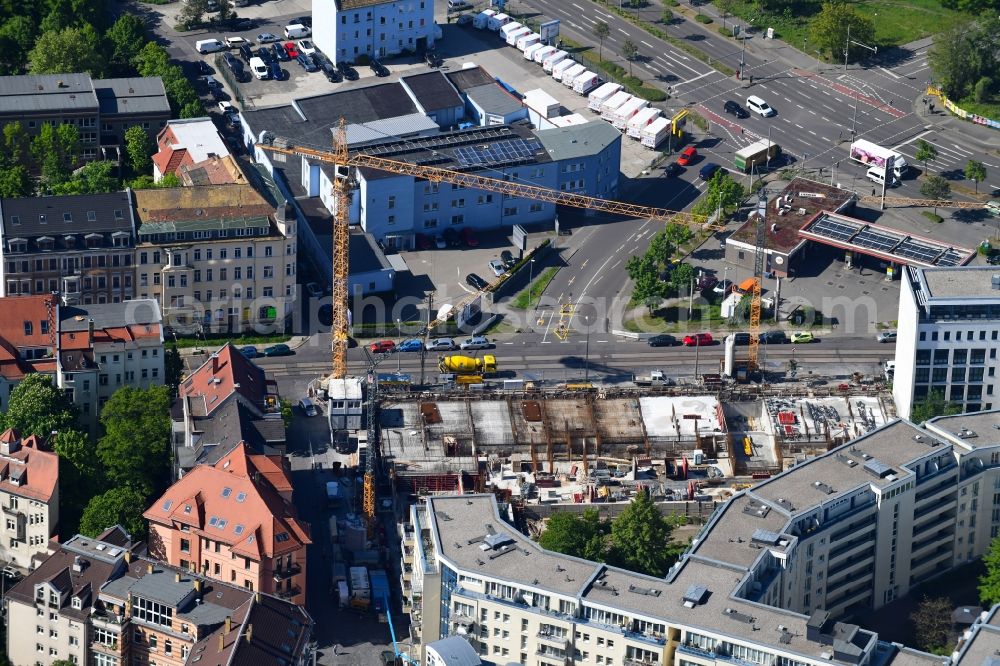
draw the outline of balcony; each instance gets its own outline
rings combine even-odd
[[[929,518],[941,512],[955,510],[957,499],[953,496],[948,498],[944,502],[938,503],[931,503],[921,509],[914,512],[914,526],[922,522],[924,518]]]
[[[659,662],[654,660],[647,660],[643,659],[641,660],[633,658],[626,657],[623,662],[624,666],[659,666]]]
[[[834,560],[847,555],[852,555],[856,554],[865,548],[872,545],[873,538],[863,536],[855,539],[834,549],[830,552],[828,560],[832,568]]]
[[[569,649],[570,647],[568,639],[565,635],[562,636],[551,633],[539,632],[535,635],[538,639],[557,646],[561,649]]]
[[[954,479],[949,478],[944,480],[940,483],[930,488],[925,489],[918,492],[915,499],[915,507],[920,507],[926,501],[934,499],[943,494],[950,492],[954,493],[956,490],[956,484]]]
[[[115,641],[109,644],[93,641],[91,644],[91,649],[96,652],[111,655],[120,655],[119,642]]]
[[[953,555],[953,549],[949,543],[940,546],[926,555],[911,562],[911,576],[915,578],[919,577],[918,571],[925,566],[934,563],[946,556],[950,559]]]
[[[289,599],[299,595],[303,592],[299,586],[294,586],[289,589],[279,590],[275,592],[276,596],[285,599]]]
[[[834,579],[840,574],[847,571],[855,571],[859,566],[872,563],[875,549],[872,545],[870,548],[854,557],[849,558],[842,563],[835,567],[829,568],[827,572],[827,577],[828,581]]]
[[[124,622],[124,616],[104,610],[95,610],[90,617],[91,622],[94,627],[114,631],[118,631]]]
[[[914,543],[911,549],[911,558],[918,558],[927,553],[929,548],[952,542],[954,538],[954,534],[949,525],[935,532],[926,539]]]
[[[285,580],[301,573],[301,565],[297,563],[294,563],[290,566],[273,571],[273,578],[275,582],[279,582]]]

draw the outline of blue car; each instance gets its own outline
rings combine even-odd
[[[274,54],[275,59],[278,61],[285,62],[291,60],[287,53],[283,47],[280,43],[273,43],[270,47]]]
[[[397,351],[406,352],[412,352],[421,351],[423,348],[423,342],[418,338],[411,338],[413,339],[408,339],[399,344],[396,348]]]
[[[239,349],[239,351],[245,358],[250,359],[257,358],[259,355],[258,350],[253,346],[246,346]]]
[[[285,80],[288,75],[286,71],[281,68],[279,62],[271,60],[268,64],[269,73],[271,78],[275,80]]]
[[[318,71],[318,67],[314,63],[313,61],[308,55],[300,53],[296,59],[306,72],[314,72]]]

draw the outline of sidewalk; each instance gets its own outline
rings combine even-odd
[[[179,352],[182,357],[187,357],[204,355],[218,352],[226,343],[213,340],[206,344],[194,347],[188,347],[180,348]],[[294,336],[289,340],[282,344],[287,344],[290,349],[295,350],[307,343],[311,336],[299,336]],[[257,348],[270,346],[271,342],[267,344],[253,345],[242,345],[245,346],[252,346]]]
[[[990,155],[1000,155],[1000,130],[993,129],[959,118],[943,108],[939,99],[929,95],[915,97],[913,104],[914,114],[926,121],[928,129],[953,132],[961,134],[966,143],[972,144],[978,149]],[[923,97],[934,103],[935,108],[932,114],[922,101]]]

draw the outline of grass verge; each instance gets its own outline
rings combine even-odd
[[[641,308],[623,322],[626,331],[648,333],[685,333],[720,329],[728,326],[727,320],[721,316],[720,304],[696,304],[689,317],[686,299],[677,299],[676,302],[656,309],[651,314],[648,308]]]
[[[601,72],[605,79],[623,85],[630,93],[648,101],[655,102],[665,101],[669,96],[663,91],[655,87],[643,85],[643,81],[637,77],[631,76],[622,66],[610,61],[601,59],[600,54],[594,54],[591,47],[582,45],[568,38],[562,38],[564,49],[571,52],[585,60],[597,70]]]
[[[221,346],[228,342],[236,346],[283,343],[291,339],[290,335],[283,334],[263,335],[249,335],[234,337],[227,334],[209,334],[203,337],[176,337],[176,344],[177,348],[187,348]]]
[[[558,271],[558,268],[553,267],[545,270],[530,284],[529,288],[522,290],[512,301],[510,307],[523,310],[528,308],[530,303],[537,303],[543,293]]]
[[[943,223],[943,217],[934,213],[930,211],[922,211],[921,214],[926,218],[932,222],[939,223]]]

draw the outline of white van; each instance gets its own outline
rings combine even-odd
[[[286,39],[299,39],[310,36],[311,30],[307,27],[301,24],[291,24],[285,26],[284,32]]]
[[[769,117],[777,114],[762,98],[751,95],[746,100],[746,104],[750,111],[757,113],[763,117]]]
[[[224,50],[228,47],[219,39],[207,39],[205,40],[200,40],[196,42],[196,50],[200,53],[204,54],[216,52]]]
[[[261,80],[268,79],[270,76],[268,67],[262,58],[254,56],[249,61],[249,65],[256,79]]]
[[[871,181],[879,185],[885,184],[885,167],[872,167],[867,170],[866,177]],[[888,187],[892,187],[898,184],[900,182],[894,175],[888,185]]]

